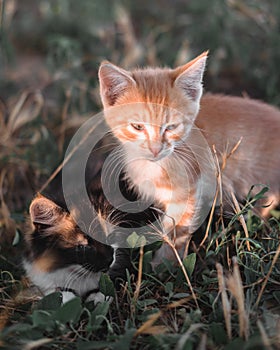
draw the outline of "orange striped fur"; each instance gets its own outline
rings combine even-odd
[[[231,191],[241,202],[246,196],[253,184],[267,184],[270,188],[267,198],[263,203],[271,205],[267,208],[258,208],[261,215],[268,215],[270,210],[279,204],[280,192],[280,113],[278,109],[261,102],[246,98],[207,94],[201,98],[202,92],[202,80],[207,57],[207,51],[185,65],[174,69],[166,68],[149,68],[127,71],[108,62],[102,63],[99,72],[101,98],[103,103],[106,121],[123,146],[125,156],[124,160],[127,178],[138,191],[139,195],[145,197],[152,196],[164,205],[168,215],[173,214],[177,226],[188,235],[192,221],[199,213],[195,203],[195,194],[199,186],[199,168],[191,158],[188,164],[174,162],[174,155],[179,146],[182,157],[188,153],[187,147],[190,128],[194,125],[198,128],[206,139],[210,149],[216,148],[221,168],[226,155],[231,151],[240,139],[241,143],[228,160],[222,174],[222,183],[225,201],[230,198]],[[178,173],[178,169],[188,168],[192,178],[187,185],[185,178]],[[186,205],[183,213],[178,203],[178,215],[176,213],[176,203],[185,202],[193,205]],[[168,177],[161,167],[164,163],[168,170]],[[180,144],[180,140],[184,140],[184,145]],[[122,111],[114,114],[114,110]]]

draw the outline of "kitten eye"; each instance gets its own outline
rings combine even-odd
[[[173,130],[177,128],[178,124],[169,124],[171,125],[167,125],[165,129],[165,130],[169,131]]]
[[[139,131],[143,131],[144,129],[144,125],[141,124],[131,123],[131,125],[135,130]]]

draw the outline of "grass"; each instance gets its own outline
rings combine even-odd
[[[61,161],[69,140],[77,128],[91,115],[100,110],[97,82],[97,68],[101,60],[106,58],[125,67],[147,64],[180,64],[206,49],[211,49],[205,83],[207,90],[238,94],[244,93],[280,105],[278,64],[280,56],[279,29],[280,6],[274,1],[212,1],[210,6],[208,1],[177,1],[176,7],[168,0],[161,1],[162,7],[148,1],[119,3],[86,1],[1,1],[0,2],[0,65],[1,69],[0,92],[0,300],[0,347],[8,349],[139,349],[278,349],[280,342],[280,278],[279,252],[280,212],[275,210],[267,223],[253,215],[252,206],[265,189],[255,199],[251,198],[224,223],[217,217],[211,216],[208,227],[202,228],[203,244],[191,243],[190,253],[183,261],[183,270],[165,260],[154,272],[151,268],[152,249],[147,247],[134,258],[134,263],[139,272],[137,277],[128,273],[121,289],[116,291],[105,274],[102,278],[101,288],[106,296],[113,298],[112,304],[105,302],[95,306],[90,303],[84,304],[77,298],[62,306],[59,292],[39,300],[38,292],[30,287],[21,268],[20,257],[23,246],[21,238],[28,206],[36,191],[44,184]]]
[[[151,265],[152,251],[146,247],[134,261],[136,268],[141,267],[141,272],[137,280],[127,272],[127,278],[120,291],[116,291],[108,277],[104,275],[100,284],[101,290],[108,298],[113,297],[112,304],[106,301],[96,306],[89,303],[84,304],[77,298],[61,306],[61,294],[55,293],[38,300],[38,294],[28,288],[24,279],[19,280],[20,272],[13,268],[18,274],[3,270],[1,276],[3,308],[1,312],[2,332],[2,345],[8,349],[48,349],[99,349],[103,348],[114,349],[234,349],[238,346],[243,349],[276,349],[279,344],[279,303],[280,297],[279,282],[279,223],[275,218],[271,219],[269,226],[253,216],[251,210],[244,208],[248,216],[247,225],[249,236],[248,240],[241,228],[236,215],[226,230],[220,229],[211,233],[203,247],[193,246],[193,251],[183,260],[183,265],[188,274],[195,298],[192,293],[181,268],[176,267],[166,260],[153,271]],[[246,243],[249,239],[250,252]]]

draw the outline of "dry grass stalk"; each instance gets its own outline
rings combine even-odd
[[[160,310],[159,312],[156,313],[151,315],[146,322],[143,323],[140,328],[136,331],[135,336],[137,336],[141,334],[148,334],[153,335],[166,333],[167,329],[166,327],[161,325],[155,326],[154,325],[154,324],[159,318],[162,314]]]
[[[42,96],[39,92],[33,93],[25,90],[16,101],[12,100],[8,102],[8,108],[5,104],[0,105],[0,161],[4,160],[4,165],[11,164],[15,165],[17,169],[22,166],[28,166],[25,160],[21,158],[22,153],[26,150],[27,140],[24,141],[24,147],[22,144],[22,139],[18,135],[21,129],[26,127],[26,125],[35,119],[41,111],[44,102]],[[33,136],[28,139],[28,146],[34,143],[36,136],[36,132],[34,132]],[[17,157],[11,157],[11,154],[15,154]],[[10,170],[11,174],[15,170]]]
[[[216,265],[218,281],[219,285],[219,291],[221,295],[222,301],[223,311],[225,322],[227,334],[229,339],[232,339],[231,319],[231,305],[228,298],[226,290],[226,286],[222,265],[218,263]]]
[[[4,329],[8,322],[11,315],[13,314],[14,308],[12,308],[8,305],[5,305],[3,308],[1,305],[0,310],[0,331],[2,331]]]
[[[222,172],[225,169],[227,161],[237,150],[240,145],[242,141],[242,136],[238,141],[233,147],[230,151],[229,153],[225,153],[223,156],[221,170]]]
[[[4,187],[4,180],[6,176],[6,172],[4,169],[0,174],[0,227],[4,225],[6,233],[4,237],[0,237],[0,241],[7,239],[11,242],[16,231],[16,224],[14,220],[11,217],[10,211],[4,199],[3,189]]]
[[[48,179],[41,187],[38,192],[40,193],[40,192],[44,191],[44,190],[56,176],[68,162],[76,151],[80,148],[87,139],[89,136],[93,131],[99,124],[100,123],[96,123],[88,130],[82,138],[72,150],[71,150],[60,164],[51,175]]]
[[[116,22],[119,30],[122,34],[122,38],[124,46],[124,52],[122,65],[128,68],[134,66],[142,60],[143,56],[143,49],[137,40],[135,34],[130,14],[127,9],[118,3],[115,6]]]
[[[19,292],[15,291],[13,295],[9,299],[5,300],[3,304],[0,308],[0,332],[5,328],[10,320],[11,317],[17,309],[21,309],[25,303],[26,304],[27,304],[31,302],[35,302],[39,300],[41,296],[36,288],[29,288],[28,282],[25,278],[21,278],[21,282],[24,288],[20,291]]]
[[[245,220],[243,215],[238,213],[242,212],[236,197],[233,192],[234,191],[231,191],[231,195],[235,209],[236,214],[240,214],[238,215],[238,219],[243,228],[245,235],[247,239],[246,243],[248,251],[251,251],[251,248],[249,240],[249,234]]]
[[[181,258],[180,257],[178,252],[176,248],[174,243],[172,242],[168,236],[169,235],[165,235],[163,238],[164,242],[169,245],[172,250],[173,251],[178,262],[180,267],[181,267],[183,273],[189,287],[193,298],[196,305],[197,309],[200,309],[198,303],[197,298],[194,292],[193,288],[186,270]]]
[[[198,303],[197,298],[195,294],[188,275],[182,260],[175,246],[176,238],[177,238],[176,231],[176,225],[175,221],[173,217],[169,216],[163,211],[159,209],[155,209],[161,214],[165,215],[172,221],[173,225],[173,239],[170,238],[168,234],[161,234],[165,232],[164,227],[163,225],[162,228],[162,233],[156,226],[152,225],[151,226],[163,241],[164,242],[170,247],[174,254],[181,268],[183,273],[191,292],[192,298],[194,299],[197,309],[200,309]],[[191,237],[189,237],[186,241],[185,247],[183,255],[187,254],[189,244]]]
[[[44,102],[42,94],[38,92],[32,93],[29,91],[24,91],[13,107],[9,115],[8,121],[6,125],[5,132],[4,136],[9,137],[17,130],[24,126],[29,122],[33,120],[37,117],[41,110],[43,106]]]
[[[213,145],[213,151],[215,159],[217,170],[217,189],[219,190],[220,198],[219,204],[220,208],[220,222],[221,220],[223,231],[225,228],[223,220],[223,200],[222,181],[222,170],[224,170],[224,167],[221,169],[215,145]],[[226,165],[222,165],[224,166]]]
[[[0,242],[2,242],[6,240],[11,244],[13,239],[16,232],[16,221],[11,218],[11,214],[9,209],[4,200],[0,199],[0,227],[3,226],[5,227],[5,233],[2,238],[1,236],[0,238]]]
[[[66,127],[65,122],[67,118],[67,112],[71,101],[71,97],[72,93],[71,94],[71,89],[67,89],[65,93],[66,100],[63,106],[61,117],[60,136],[58,140],[58,148],[60,155],[62,155],[64,143],[65,141],[65,135]]]
[[[236,257],[233,257],[232,262],[233,260],[233,274],[229,276],[226,280],[226,283],[228,288],[230,292],[234,297],[236,301],[238,310],[239,328],[239,336],[248,339],[249,333],[249,326],[248,315],[245,308],[245,300],[242,282],[238,265]]]
[[[138,275],[136,287],[134,294],[134,301],[138,300],[139,295],[141,287],[142,280],[143,264],[144,249],[143,246],[141,246],[139,252],[139,260]]]
[[[264,345],[266,350],[272,350],[272,347],[271,347],[269,338],[266,333],[264,328],[263,325],[260,320],[257,320],[257,325],[259,329],[261,336],[263,344]]]
[[[202,335],[201,340],[197,348],[197,350],[207,350],[206,343],[207,345],[207,334],[205,333],[203,334]]]
[[[269,270],[264,280],[260,291],[255,305],[255,308],[257,308],[259,304],[265,289],[269,278],[276,263],[279,257],[280,253],[280,245],[279,243],[277,250],[275,254]]]
[[[38,115],[42,109],[44,102],[43,95],[39,92],[32,92],[25,89],[18,98],[11,98],[5,103],[0,103],[0,183],[1,199],[0,197],[1,206],[0,213],[2,222],[5,221],[6,232],[9,234],[12,229],[13,233],[15,225],[10,217],[10,211],[5,203],[9,204],[9,199],[14,197],[12,204],[16,207],[21,200],[19,195],[15,196],[16,190],[14,186],[22,180],[27,183],[30,182],[28,178],[31,167],[26,155],[26,150],[37,142],[40,137],[40,132],[31,127],[32,133],[29,133],[29,137],[21,138],[21,131],[25,129],[28,124],[38,117]],[[28,194],[24,193],[25,197]]]
[[[222,180],[222,173],[224,170],[226,166],[227,160],[235,153],[239,146],[242,140],[242,138],[239,139],[239,140],[229,152],[224,154],[222,157],[222,160],[221,167],[218,157],[215,145],[212,146],[217,172],[217,186],[213,202],[210,213],[209,219],[207,225],[205,234],[203,239],[199,246],[199,248],[201,248],[205,242],[208,237],[210,229],[214,214],[215,209],[217,202],[219,194],[220,196],[220,217],[222,225],[223,230],[225,230],[224,224],[223,221],[223,201]]]
[[[50,338],[43,338],[41,339],[31,341],[25,345],[23,346],[23,350],[29,350],[38,349],[47,344],[52,342],[54,340]]]
[[[273,15],[273,14],[269,13],[268,14],[266,9],[265,8],[261,8],[249,6],[242,1],[240,0],[228,0],[227,3],[229,7],[230,7],[237,12],[243,17],[246,17],[252,21],[254,21],[260,28],[262,31],[267,32],[273,28],[268,27],[268,22],[271,26],[272,25],[276,22],[277,24],[277,21]]]
[[[192,299],[192,298],[190,295],[189,297],[183,298],[173,302],[167,305],[167,309],[172,309],[177,308],[183,305],[184,305]]]
[[[9,25],[10,27],[12,21],[15,14],[18,9],[18,1],[16,0],[11,0],[7,1],[3,0],[0,0],[0,28],[9,28]]]
[[[211,209],[209,218],[206,229],[204,237],[199,246],[199,248],[201,248],[205,242],[208,237],[209,233],[209,232],[213,218],[216,205],[219,193],[220,193],[220,196],[222,196],[222,192],[221,173],[219,163],[216,151],[215,145],[213,145],[213,150],[215,158],[217,171],[217,186],[213,202]],[[222,198],[220,201],[220,205],[222,206]]]

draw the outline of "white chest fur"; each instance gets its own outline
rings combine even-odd
[[[179,162],[171,159],[165,159],[155,162],[143,159],[138,159],[133,161],[128,162],[126,168],[126,172],[129,179],[136,188],[141,197],[147,198],[166,204],[187,198],[188,191],[191,187],[190,178],[186,172],[184,164],[179,164]]]
[[[163,171],[159,164],[157,163],[142,159],[129,162],[126,168],[127,175],[133,184],[138,190],[142,197],[151,198],[156,196],[157,189],[155,183],[159,181],[163,176]]]
[[[82,296],[88,292],[95,289],[99,288],[99,280],[102,272],[92,272],[86,269],[79,265],[71,265],[68,267],[58,269],[52,272],[46,272],[36,269],[33,264],[25,260],[23,263],[28,277],[34,285],[38,286],[41,291],[45,295],[56,291],[62,289],[69,289],[74,290],[77,295]],[[69,300],[75,296],[72,292],[62,291],[63,297],[63,303]],[[90,298],[97,302],[100,301],[100,293],[94,293],[95,297]],[[104,301],[104,295],[103,298]]]

